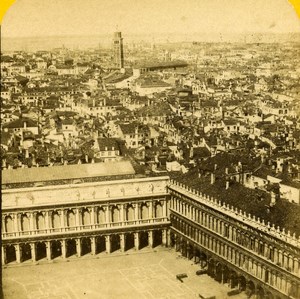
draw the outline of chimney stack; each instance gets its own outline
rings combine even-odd
[[[213,172],[211,172],[211,184],[212,186],[215,182],[215,173]]]
[[[226,190],[229,189],[229,180],[227,178],[226,183]]]
[[[276,195],[272,190],[271,193],[271,201],[270,206],[273,207],[276,203]]]

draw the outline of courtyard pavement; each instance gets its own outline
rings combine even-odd
[[[199,265],[195,265],[192,261],[186,259],[172,249],[158,247],[154,250],[147,248],[137,252],[133,251],[123,254],[116,252],[109,255],[104,253],[96,256],[86,255],[80,258],[70,258],[65,261],[58,259],[51,262],[42,261],[37,265],[33,265],[30,261],[23,265],[12,265],[2,269],[2,278],[4,299],[105,299],[136,299],[173,299],[178,298],[185,299],[200,298],[199,294],[205,297],[215,296],[216,299],[228,299],[227,292],[231,289],[226,285],[222,285],[206,275],[197,276],[195,272],[199,269]],[[176,279],[176,274],[186,273],[188,277],[181,282]],[[229,298],[240,299],[247,299],[246,295],[242,293]]]

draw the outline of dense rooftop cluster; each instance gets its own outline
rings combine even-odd
[[[110,67],[113,58],[110,53],[102,50],[71,50],[64,48],[47,51],[6,53],[1,55],[1,154],[3,171],[20,168],[46,167],[130,160],[137,175],[145,176],[166,174],[201,191],[245,210],[280,226],[299,232],[300,174],[299,69],[299,48],[296,44],[248,44],[246,48],[238,44],[212,44],[186,43],[178,47],[170,44],[148,45],[138,48],[125,45],[125,69],[114,69]],[[34,183],[24,182],[19,186],[34,186]],[[70,182],[63,180],[53,180],[53,184]],[[7,183],[6,187],[18,186]],[[91,180],[100,180],[98,176]]]

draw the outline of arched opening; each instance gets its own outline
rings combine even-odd
[[[31,255],[31,248],[30,244],[26,243],[22,244],[20,244],[21,254],[21,261],[23,262],[27,260],[31,260],[32,256]]]
[[[22,214],[21,217],[21,230],[24,232],[29,232],[30,228],[29,219],[27,215],[26,214]]]
[[[162,204],[159,202],[158,201],[155,205],[155,218],[159,218],[163,217],[163,211]]]
[[[255,294],[255,285],[251,280],[247,282],[246,287],[246,293],[249,298],[253,295]]]
[[[46,244],[43,242],[37,242],[36,245],[36,260],[40,260],[44,258],[46,258]]]
[[[148,240],[148,232],[142,231],[144,232],[140,232],[139,236],[140,240],[140,249],[141,249],[148,246],[149,245]]]
[[[299,293],[300,289],[298,285],[296,283],[292,283],[290,288],[289,293],[290,297],[295,298],[299,297],[300,294]]]
[[[54,259],[60,256],[61,256],[62,252],[61,251],[61,245],[60,241],[54,240],[56,241],[51,241],[51,251],[52,255],[51,258]]]
[[[75,230],[76,225],[75,214],[73,210],[68,210],[67,213],[67,226],[68,226],[70,230]]]
[[[104,236],[98,236],[100,237],[96,237],[96,249],[97,251],[95,252],[99,253],[104,252],[106,251],[105,238]]]
[[[247,284],[246,280],[244,276],[240,276],[238,279],[239,287],[240,291],[244,291],[246,290],[246,286]]]
[[[265,293],[263,288],[261,287],[260,286],[257,290],[257,299],[264,299],[265,297]]]
[[[88,225],[89,226],[91,222],[90,213],[88,209],[83,209],[82,214],[82,225],[87,226],[87,227],[84,228],[88,228]]]
[[[114,206],[112,209],[111,214],[112,212],[112,222],[115,223],[120,221],[120,212],[117,206]]]
[[[96,253],[98,253],[105,252],[106,248],[105,237],[103,236],[100,236],[96,237]]]
[[[149,217],[149,209],[146,204],[142,204],[141,207],[141,219],[148,219]]]
[[[221,282],[222,282],[223,274],[223,265],[221,263],[217,263],[216,265],[215,272],[215,277],[214,277],[216,281]]]
[[[113,252],[119,250],[120,250],[120,236],[116,234],[112,234],[114,235],[111,235],[111,252]]]
[[[210,277],[215,278],[215,261],[213,259],[209,259],[208,264],[208,266],[207,273]]]
[[[134,221],[134,209],[132,205],[127,205],[126,210],[126,220],[129,221]]]
[[[176,237],[174,233],[172,231],[170,234],[170,247],[174,247],[176,243]]]
[[[81,241],[82,241],[81,246],[81,254],[84,255],[90,253],[91,253],[91,239],[87,237],[88,238],[82,238]]]
[[[202,251],[201,250],[199,256],[200,262],[200,266],[202,269],[206,269],[208,266],[208,259],[206,254]]]
[[[153,233],[153,247],[158,247],[156,246],[162,245],[162,230],[154,230]]]
[[[76,255],[77,251],[76,244],[76,240],[74,239],[70,239],[66,240],[66,257],[70,257],[71,256]]]
[[[105,214],[105,212],[103,208],[99,208],[97,214],[97,223],[102,225],[102,224],[106,223]]]
[[[51,218],[52,222],[52,228],[56,231],[58,231],[60,227],[60,218],[58,212],[53,212],[51,217],[52,219]]]
[[[200,252],[198,248],[195,248],[194,251],[194,263],[197,264],[200,262]]]
[[[125,251],[134,248],[134,234],[132,233],[128,233],[127,235],[126,233],[125,240]]]
[[[14,231],[13,220],[11,216],[6,216],[5,219],[5,229],[6,233],[12,233]]]
[[[233,288],[237,287],[238,283],[238,277],[236,272],[232,271],[229,274],[229,284],[231,288]]]
[[[225,266],[223,266],[223,283],[228,283],[229,281],[229,275],[230,273],[228,268],[225,264]]]
[[[274,299],[274,297],[272,293],[271,292],[267,292],[265,295],[265,299]],[[296,297],[295,296],[295,298],[296,298]]]
[[[44,230],[45,228],[45,220],[43,215],[41,212],[37,214],[36,217],[36,226],[37,230]]]
[[[16,253],[15,246],[13,245],[7,245],[6,248],[6,262],[8,263],[15,262],[16,260]]]

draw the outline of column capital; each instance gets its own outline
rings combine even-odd
[[[63,240],[59,240],[60,244],[62,245],[66,243],[66,239],[61,239]]]

